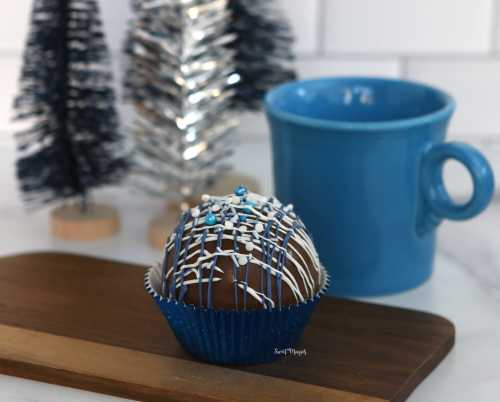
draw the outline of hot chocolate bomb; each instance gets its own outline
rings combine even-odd
[[[295,214],[291,205],[285,206],[274,198],[267,198],[254,193],[249,193],[246,188],[239,186],[232,195],[220,197],[204,195],[201,204],[183,214],[179,225],[168,241],[162,266],[162,296],[169,300],[209,309],[238,310],[272,309],[308,301],[318,294],[325,281],[325,274],[312,241],[303,223]]]
[[[194,356],[204,361],[219,364],[259,364],[273,361],[280,356],[275,351],[295,346],[328,284],[328,278],[304,225],[295,214],[291,205],[285,206],[275,199],[257,195],[240,186],[232,194],[221,197],[203,195],[202,203],[184,213],[178,226],[167,242],[163,262],[148,269],[145,278],[145,288],[159,307],[182,346]]]

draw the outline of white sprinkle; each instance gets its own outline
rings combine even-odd
[[[211,209],[213,212],[217,212],[220,211],[221,208],[219,204],[214,204],[211,208]]]
[[[238,257],[238,264],[241,266],[243,266],[247,264],[248,260],[246,256],[242,256],[242,255]]]
[[[238,216],[235,215],[232,219],[231,217],[231,221],[234,223],[237,223],[239,220]]]
[[[275,217],[276,213],[275,211],[270,211],[268,215],[269,220],[270,219],[273,219]]]
[[[289,212],[293,210],[293,204],[288,204],[285,208],[284,206],[284,211],[287,212]]]
[[[255,231],[258,233],[260,233],[264,231],[264,227],[262,223],[260,222],[258,222],[255,227]]]
[[[176,238],[176,234],[177,233],[173,232],[170,238],[171,241],[174,241]]]
[[[245,249],[250,252],[253,251],[254,247],[254,244],[250,242],[247,242],[245,245]]]
[[[201,200],[204,202],[208,202],[210,199],[211,198],[210,195],[206,194],[204,194],[201,196]]]
[[[245,233],[247,231],[247,227],[245,226],[240,226],[239,228],[240,232]]]
[[[224,225],[225,227],[225,229],[230,230],[232,230],[234,226],[232,222],[230,221],[225,221]]]
[[[239,205],[241,200],[240,201],[240,197],[236,196],[233,196],[231,199],[231,203],[236,204],[234,205]]]
[[[191,215],[195,218],[199,217],[200,213],[200,212],[199,208],[192,208],[191,213]]]
[[[184,202],[183,201],[180,205],[181,211],[183,212],[187,212],[190,208],[188,203]]]

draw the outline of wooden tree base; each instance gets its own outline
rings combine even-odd
[[[178,223],[181,212],[180,206],[175,203],[169,203],[163,212],[151,220],[148,233],[149,242],[154,248],[163,249],[168,235],[170,234]],[[260,187],[256,179],[249,176],[237,173],[227,175],[222,179],[213,187],[209,191],[210,194],[217,195],[222,195],[232,193],[235,187],[241,184],[248,188],[250,191],[258,193]],[[200,201],[201,194],[190,201],[190,205],[195,205]]]
[[[89,204],[87,211],[83,214],[79,205],[64,205],[53,210],[51,214],[51,229],[53,236],[66,240],[91,241],[112,236],[118,232],[120,225],[118,212],[114,208],[110,206],[98,204]]]

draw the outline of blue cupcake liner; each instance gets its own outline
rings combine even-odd
[[[170,301],[161,296],[157,290],[161,287],[161,270],[157,267],[151,267],[146,271],[145,280],[145,287],[156,303],[167,320],[177,339],[186,350],[198,359],[211,363],[226,365],[245,365],[265,363],[273,361],[282,356],[279,352],[296,346],[309,320],[312,313],[320,298],[325,292],[329,285],[329,277],[325,270],[324,282],[322,288],[313,298],[308,301],[282,308],[242,311],[201,308],[176,301]]]

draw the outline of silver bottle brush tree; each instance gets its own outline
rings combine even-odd
[[[193,198],[208,190],[214,183],[218,183],[230,167],[228,159],[235,146],[233,131],[238,125],[237,115],[243,110],[258,108],[263,95],[269,87],[293,77],[293,71],[281,66],[292,57],[288,49],[291,38],[286,32],[287,24],[278,23],[277,15],[260,1],[255,2],[257,8],[252,12],[251,2],[228,0],[132,0],[134,15],[125,46],[128,61],[125,82],[125,97],[135,108],[135,118],[133,130],[136,143],[133,173],[135,184],[145,191],[170,201],[172,206],[188,205]],[[178,215],[174,212],[153,220],[150,231],[150,241],[161,247],[168,226],[173,224]]]
[[[127,99],[131,101],[136,111],[135,121],[133,130],[136,142],[135,172],[141,188],[154,194],[181,201],[203,190],[229,167],[225,161],[232,148],[229,136],[230,130],[238,125],[238,121],[230,110],[235,85],[239,80],[233,57],[235,52],[229,47],[236,35],[227,32],[231,17],[226,0],[198,1],[151,1],[134,2],[135,18],[126,49],[130,56],[125,88]]]

